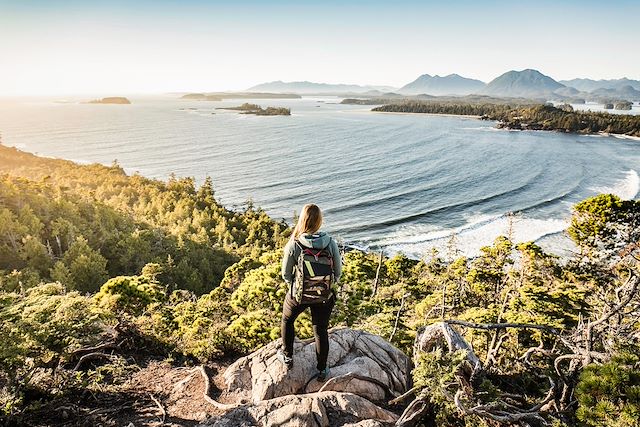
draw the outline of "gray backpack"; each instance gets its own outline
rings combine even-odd
[[[333,293],[331,287],[335,281],[333,265],[333,255],[329,249],[330,244],[321,249],[311,248],[304,247],[298,240],[294,240],[296,245],[300,251],[294,271],[294,277],[291,295],[298,303],[305,304],[315,304],[324,303],[330,299]]]

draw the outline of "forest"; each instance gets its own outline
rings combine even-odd
[[[389,112],[471,115],[478,116],[486,120],[498,121],[498,128],[554,131],[586,134],[607,133],[640,137],[640,115],[634,115],[584,111],[574,111],[570,105],[566,104],[555,107],[551,105],[513,105],[503,104],[471,103],[467,104],[413,101],[388,104],[373,108],[372,111]]]
[[[236,212],[217,203],[211,178],[198,185],[193,178],[172,177],[164,181],[126,174],[116,161],[111,165],[79,165],[69,161],[43,158],[0,144],[0,336],[0,421],[8,425],[38,425],[45,416],[51,424],[57,408],[75,406],[71,412],[79,419],[95,416],[73,396],[97,396],[106,388],[120,392],[131,372],[150,359],[165,360],[176,366],[231,360],[278,338],[280,313],[287,288],[280,276],[281,251],[292,230],[284,220],[275,220],[250,202]],[[546,253],[533,242],[515,243],[508,232],[472,258],[459,255],[454,240],[448,253],[430,252],[418,260],[348,249],[331,327],[349,326],[379,335],[412,356],[415,338],[428,326],[442,321],[459,331],[483,364],[482,374],[466,378],[460,373],[467,353],[434,351],[416,359],[411,397],[422,404],[422,425],[453,426],[536,425],[573,426],[638,426],[640,406],[640,201],[626,201],[605,193],[575,204],[568,233],[578,249],[569,260]],[[506,107],[475,107],[452,114],[507,116],[514,111]],[[301,338],[313,336],[308,313],[298,318],[297,331]],[[545,107],[533,107],[531,117],[560,114]],[[427,112],[424,103],[385,107]],[[609,115],[588,115],[595,120]]]

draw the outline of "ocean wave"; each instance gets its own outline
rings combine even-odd
[[[521,213],[525,213],[540,209],[544,207],[563,202],[567,202],[565,199],[569,197],[577,191],[581,186],[582,182],[582,178],[584,175],[584,167],[582,167],[582,171],[578,180],[574,182],[571,188],[556,196],[545,200],[539,201],[531,205],[521,209],[516,212]]]
[[[607,136],[611,136],[618,139],[632,140],[636,141],[640,141],[640,137],[633,136],[629,135],[613,134],[607,134]]]
[[[625,171],[625,177],[616,181],[613,185],[609,186],[595,187],[589,189],[597,193],[609,194],[613,194],[624,200],[630,200],[635,198],[640,191],[640,177],[635,170]]]
[[[448,204],[422,212],[398,217],[384,221],[352,227],[340,231],[346,233],[360,232],[378,229],[381,227],[386,227],[410,223],[433,215],[437,215],[445,212],[449,213],[461,212],[468,208],[474,207],[507,196],[512,196],[527,190],[532,184],[534,180],[530,180],[525,183],[515,188],[480,198],[457,203]],[[412,193],[419,190],[415,190],[408,193]]]
[[[452,245],[461,255],[472,257],[479,255],[481,247],[488,245],[500,235],[507,235],[511,228],[511,235],[514,242],[536,241],[563,232],[569,224],[567,219],[539,219],[517,216],[499,215],[501,216],[480,216],[472,218],[465,225],[452,229],[436,229],[430,226],[422,227],[418,226],[406,227],[400,230],[393,236],[380,242],[379,245],[390,252],[402,252],[413,258],[420,258],[434,249],[445,255],[449,252]]]
[[[463,127],[459,129],[464,130],[472,130],[489,131],[500,130],[492,126],[479,126],[477,127]]]

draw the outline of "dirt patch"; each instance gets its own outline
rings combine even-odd
[[[221,412],[204,400],[203,395],[205,384],[200,372],[196,368],[180,367],[172,367],[168,362],[153,362],[132,377],[125,386],[126,389],[139,394],[148,394],[154,396],[163,406],[168,416],[191,421],[200,421],[209,416],[222,414]],[[211,374],[213,398],[220,393],[220,386],[216,381],[216,377],[221,377],[217,372],[225,369],[219,365],[211,364],[208,370]]]
[[[64,396],[43,400],[42,404],[26,413],[4,420],[0,419],[0,426],[36,426],[40,427],[85,426],[125,427],[194,426],[204,419],[223,413],[204,400],[204,381],[199,370],[192,367],[176,367],[165,361],[149,361],[145,366],[135,373],[114,391],[98,392],[81,389],[67,390]],[[206,369],[211,381],[210,391],[211,397],[226,402],[234,403],[233,396],[222,393],[224,382],[222,375],[229,363],[222,361],[208,364]]]

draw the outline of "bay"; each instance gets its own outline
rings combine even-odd
[[[4,144],[39,154],[84,162],[112,163],[116,159],[126,171],[164,180],[172,174],[193,177],[200,183],[207,176],[213,178],[217,199],[230,208],[240,209],[248,199],[274,217],[291,221],[294,211],[299,211],[304,203],[317,203],[325,213],[325,228],[343,241],[364,248],[404,252],[413,257],[421,257],[435,247],[445,252],[453,247],[466,255],[473,255],[500,234],[511,233],[516,241],[533,240],[557,254],[571,249],[564,234],[573,203],[603,191],[628,199],[636,197],[640,189],[640,140],[543,132],[495,130],[494,123],[471,118],[414,114],[372,113],[368,107],[339,104],[340,98],[324,97],[272,100],[185,101],[175,96],[129,96],[132,105],[81,104],[78,99],[0,100],[0,130]],[[215,108],[238,105],[244,102],[291,108],[292,116],[254,116]]]

